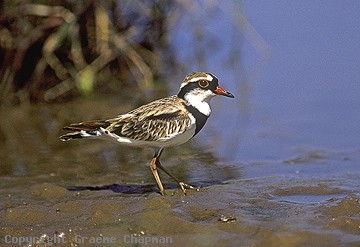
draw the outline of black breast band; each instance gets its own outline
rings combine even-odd
[[[196,125],[196,129],[194,134],[193,137],[202,129],[206,122],[208,118],[209,117],[199,111],[198,109],[191,105],[188,105],[184,104],[187,110],[192,114],[195,119]]]

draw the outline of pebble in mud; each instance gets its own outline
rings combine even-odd
[[[227,223],[230,222],[235,222],[237,220],[236,217],[229,215],[230,216],[221,215],[218,220],[218,221]]]

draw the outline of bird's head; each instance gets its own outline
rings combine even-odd
[[[211,73],[205,72],[192,72],[185,77],[180,87],[180,90],[177,96],[188,101],[189,98],[195,99],[199,101],[204,101],[208,102],[211,98],[217,95],[220,95],[232,98],[235,98],[232,94],[219,86],[217,77]]]

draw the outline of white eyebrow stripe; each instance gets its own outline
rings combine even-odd
[[[213,79],[214,78],[210,75],[205,76],[207,77],[196,77],[188,81],[189,82],[194,82],[202,79],[205,80],[212,81]]]

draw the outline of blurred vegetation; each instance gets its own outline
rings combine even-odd
[[[120,1],[72,0],[63,1],[57,0],[19,1],[1,0],[0,8],[0,105],[7,105],[25,102],[50,102],[59,101],[78,95],[92,93],[95,89],[107,92],[118,92],[124,86],[143,91],[153,88],[160,74],[160,57],[165,56],[167,66],[172,63],[171,55],[166,55],[169,51],[167,40],[167,18],[177,2],[164,0],[160,1],[152,0],[135,1],[125,0]]]

